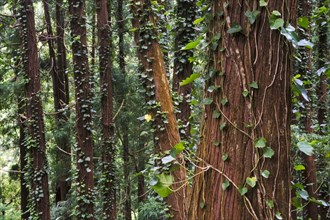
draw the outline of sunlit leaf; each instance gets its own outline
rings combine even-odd
[[[261,175],[265,178],[269,178],[270,173],[271,172],[267,170],[263,170],[262,172],[261,170]]]
[[[300,164],[299,165],[295,165],[294,168],[296,171],[300,171],[305,170],[305,166]]]
[[[255,147],[258,148],[262,148],[266,147],[266,140],[263,136],[262,138],[259,138],[255,143]]]
[[[298,25],[303,28],[306,29],[310,28],[309,27],[309,21],[308,17],[299,17],[298,20]]]
[[[265,158],[272,158],[274,154],[275,153],[273,149],[269,147],[265,147],[267,148],[264,148],[263,155]]]
[[[225,180],[222,184],[222,190],[224,191],[230,186],[230,182],[227,180]]]
[[[312,156],[313,154],[314,149],[308,142],[304,141],[300,142],[298,142],[297,145],[299,150],[309,156]]]
[[[246,183],[252,187],[253,189],[256,185],[257,181],[256,177],[247,177],[246,179]]]
[[[195,41],[193,41],[189,43],[184,47],[180,50],[190,50],[196,48],[201,41],[203,39],[201,37],[199,38]]]
[[[191,74],[188,78],[184,79],[181,83],[180,81],[180,86],[183,86],[191,83],[201,76],[201,74],[195,73]]]

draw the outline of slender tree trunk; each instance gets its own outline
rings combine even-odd
[[[176,35],[175,38],[175,58],[174,63],[173,86],[173,90],[177,92],[182,98],[182,102],[180,102],[179,107],[179,113],[177,113],[177,119],[181,121],[182,126],[180,129],[181,138],[186,139],[189,137],[190,131],[189,118],[191,114],[191,111],[189,103],[190,97],[191,99],[192,83],[184,86],[180,86],[180,82],[188,77],[192,74],[192,70],[193,65],[188,59],[193,56],[193,52],[190,50],[181,50],[185,45],[194,40],[195,36],[195,31],[193,25],[193,21],[195,20],[196,8],[196,1],[184,0],[179,0],[177,4],[177,26],[175,30]]]
[[[111,70],[112,66],[110,42],[110,24],[108,21],[108,9],[106,0],[96,0],[97,15],[98,39],[100,67],[101,89],[101,103],[102,119],[101,117],[102,125],[102,153],[103,175],[105,179],[103,196],[104,200],[103,204],[104,212],[106,219],[115,219],[116,215],[116,196],[115,189],[114,158],[115,152],[113,140],[114,132],[113,116],[112,89],[112,75]]]
[[[31,206],[30,213],[33,217],[44,220],[50,219],[49,191],[47,170],[46,149],[45,133],[43,117],[43,111],[42,107],[40,81],[38,60],[38,56],[36,36],[34,15],[33,0],[25,0],[23,1],[19,1],[20,7],[20,19],[22,31],[21,34],[21,40],[23,49],[22,60],[24,64],[24,71],[26,79],[25,90],[25,95],[26,103],[25,107],[26,126],[27,130],[25,142],[28,149],[29,173],[29,179],[31,182],[30,196]]]
[[[159,103],[162,115],[158,115],[154,112],[152,116],[156,122],[156,148],[160,153],[170,149],[180,142],[180,138],[179,134],[171,96],[162,53],[160,45],[157,40],[157,34],[155,26],[155,21],[152,13],[150,0],[137,0],[131,6],[131,10],[133,15],[132,26],[138,30],[134,34],[135,41],[138,46],[138,57],[142,66],[142,70],[149,80],[153,81],[153,85],[146,85],[151,92],[150,95],[151,102]],[[177,159],[181,165],[178,170],[173,172],[175,184],[172,186],[176,191],[166,198],[167,202],[170,206],[170,211],[175,220],[186,219],[186,188],[184,180],[186,179],[186,174],[184,162],[181,155]],[[168,123],[164,123],[164,118]]]
[[[276,219],[275,214],[281,215],[283,219],[290,219],[290,126],[291,98],[290,94],[291,52],[285,40],[280,34],[278,30],[270,30],[268,15],[268,11],[278,10],[286,22],[294,22],[296,6],[294,0],[282,1],[278,0],[268,1],[268,9],[258,7],[258,1],[242,2],[233,0],[225,2],[217,0],[212,3],[212,11],[213,19],[210,25],[209,39],[214,39],[219,33],[221,37],[216,48],[211,48],[210,54],[209,73],[211,77],[206,81],[205,97],[213,102],[206,106],[201,141],[197,154],[199,161],[193,186],[189,212],[189,219],[225,220],[230,219]],[[245,14],[248,10],[257,10],[261,11],[254,24],[250,24]],[[216,90],[212,92],[207,90],[209,86],[221,86]],[[241,26],[241,31],[235,33],[236,24]]]
[[[125,119],[122,126],[123,136],[123,162],[125,189],[125,194],[124,201],[125,199],[124,210],[124,215],[126,220],[132,220],[131,213],[131,185],[129,165],[130,164],[129,151],[129,122]],[[119,50],[118,55],[119,65],[120,71],[123,75],[125,83],[126,83],[126,73],[125,52],[124,41],[125,21],[123,15],[123,0],[118,0],[117,11],[117,22],[119,42]],[[122,109],[124,116],[128,113],[126,105]],[[125,91],[121,101],[124,101],[125,97],[126,97],[127,91]]]
[[[78,204],[77,211],[77,219],[94,219],[93,215],[94,211],[93,195],[94,187],[93,174],[94,170],[93,155],[93,146],[92,127],[91,102],[92,104],[89,78],[88,57],[86,31],[86,11],[85,13],[86,6],[84,0],[69,0],[69,10],[71,18],[71,26],[72,48],[74,71],[75,90],[76,112],[76,132],[77,144],[76,148],[77,158],[77,168],[78,172],[77,183],[77,200]]]

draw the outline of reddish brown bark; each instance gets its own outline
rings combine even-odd
[[[94,170],[93,155],[93,147],[92,126],[91,103],[92,104],[89,80],[88,53],[87,49],[86,26],[86,17],[85,10],[86,6],[84,0],[69,0],[69,10],[71,18],[71,26],[72,48],[74,71],[75,90],[76,112],[76,133],[77,143],[76,147],[77,157],[77,168],[78,172],[77,183],[77,200],[78,204],[77,211],[77,219],[94,219],[93,212],[94,212],[93,195],[94,186],[93,175]]]
[[[193,65],[188,59],[193,56],[193,52],[190,50],[180,50],[190,42],[194,40],[195,36],[195,32],[193,24],[192,24],[195,19],[196,1],[179,0],[177,4],[177,20],[178,18],[177,26],[175,30],[176,35],[175,38],[175,58],[174,63],[173,86],[173,90],[177,92],[182,98],[182,102],[179,103],[179,113],[176,114],[178,120],[180,120],[183,128],[180,128],[180,134],[183,139],[188,138],[190,133],[189,119],[191,112],[189,101],[191,97],[192,83],[184,86],[180,86],[180,82],[189,77],[193,73],[192,70]]]
[[[27,130],[25,142],[28,149],[29,165],[29,178],[31,186],[30,190],[31,209],[30,207],[31,215],[39,219],[46,220],[50,219],[49,192],[46,153],[46,146],[41,95],[37,45],[36,36],[34,15],[33,0],[25,0],[23,1],[18,1],[21,7],[20,14],[20,19],[22,31],[21,34],[22,48],[23,46],[22,60],[24,64],[24,73],[26,78],[25,91],[25,99],[26,97],[25,110],[26,126]]]
[[[157,40],[157,35],[154,17],[151,8],[151,2],[148,0],[137,0],[131,6],[131,10],[133,15],[132,26],[137,29],[134,34],[134,39],[138,47],[138,57],[141,64],[143,72],[148,75],[146,76],[153,80],[153,85],[146,85],[150,88],[154,87],[151,96],[156,102],[160,104],[160,111],[164,113],[163,118],[159,115],[153,114],[156,122],[156,148],[160,153],[170,149],[181,141],[179,134],[171,96],[162,53],[160,45]],[[176,191],[166,198],[167,202],[170,206],[170,211],[174,219],[186,219],[186,188],[184,185],[180,190]],[[186,177],[183,161],[181,157],[177,158],[182,165],[178,170],[173,172],[175,182],[179,182],[181,182],[172,186],[175,190],[182,186]],[[166,119],[167,123],[162,122]],[[164,129],[160,129],[162,126]]]
[[[114,157],[115,151],[113,141],[114,131],[113,118],[112,87],[112,75],[111,70],[112,66],[110,44],[110,24],[108,21],[108,6],[107,8],[108,1],[104,0],[97,0],[96,2],[98,38],[100,69],[101,89],[101,109],[102,115],[101,119],[102,125],[102,154],[103,174],[105,179],[103,197],[104,198],[103,207],[106,219],[115,219],[116,215],[115,179],[114,162]]]
[[[280,212],[283,219],[290,219],[290,125],[291,99],[290,94],[291,52],[285,40],[277,30],[270,30],[267,10],[271,11],[276,10],[280,11],[284,20],[292,22],[295,16],[295,1],[268,1],[268,9],[258,7],[258,3],[254,1],[241,3],[234,0],[224,2],[219,0],[212,2],[212,9],[213,19],[210,25],[209,36],[211,40],[218,32],[221,36],[218,47],[210,53],[209,79],[206,84],[205,97],[214,101],[205,107],[205,116],[203,121],[201,142],[196,155],[202,160],[198,164],[206,169],[197,168],[192,191],[192,198],[189,208],[189,219],[207,219],[211,220],[230,219],[275,219],[275,213]],[[265,138],[267,146],[273,148],[274,154],[271,158],[265,158],[263,154],[265,149],[256,149],[254,142],[260,138]],[[245,14],[248,10],[258,10],[262,11],[254,24],[250,25]],[[241,32],[232,34],[226,32],[236,23],[242,27]],[[245,180],[249,177],[255,177],[257,182],[254,188],[247,185]],[[243,197],[237,188],[244,186],[249,190]],[[268,178],[261,177],[260,171],[267,170],[271,173]],[[222,87],[212,92],[207,91],[208,86]],[[229,181],[230,185],[225,191],[221,187]],[[271,200],[274,204],[274,208],[267,206]],[[252,84],[254,81],[258,86]]]

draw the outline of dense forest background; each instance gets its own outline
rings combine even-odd
[[[93,0],[35,0],[0,0],[0,219],[123,219],[127,220],[188,219],[330,219],[330,140],[329,89],[330,67],[329,60],[330,0],[253,0],[247,1],[171,0]]]

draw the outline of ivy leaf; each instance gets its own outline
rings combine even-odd
[[[270,22],[270,28],[273,30],[280,29],[278,28],[283,27],[284,23],[284,20],[282,18],[278,18],[276,19],[272,22]]]
[[[226,153],[225,152],[222,156],[222,160],[225,161],[228,159],[228,154]]]
[[[315,45],[309,41],[305,39],[300,40],[297,44],[298,44],[298,46],[306,47],[306,48],[310,49]]]
[[[226,122],[222,122],[224,123],[221,123],[220,128],[220,130],[222,130],[226,127],[227,123]]]
[[[313,154],[313,149],[314,151],[313,147],[307,142],[303,141],[302,142],[298,142],[297,145],[299,150],[309,156],[312,156]]]
[[[271,209],[274,208],[274,202],[271,200],[266,200],[266,203],[267,207]]]
[[[171,162],[175,160],[175,158],[170,155],[163,157],[161,160],[163,164],[166,164]]]
[[[260,0],[259,3],[260,7],[265,7],[269,4],[264,0]]]
[[[248,90],[244,90],[242,93],[243,96],[246,97],[249,95],[249,91]]]
[[[301,198],[307,201],[309,196],[308,192],[306,190],[302,189],[300,190],[298,190],[297,193]]]
[[[309,27],[309,21],[308,17],[299,17],[298,20],[298,25],[303,28],[306,29],[310,28]]]
[[[195,41],[189,42],[186,46],[181,49],[182,50],[190,50],[196,48],[201,41],[202,39],[202,37],[200,37]]]
[[[261,170],[261,175],[265,178],[269,178],[270,173],[271,172],[267,170],[263,170],[262,172]]]
[[[163,173],[159,175],[157,175],[158,181],[156,185],[152,186],[152,187],[157,194],[158,192],[159,196],[160,196],[164,198],[168,196],[172,193],[172,191],[169,187],[173,184],[174,179],[172,175],[167,175]]]
[[[214,101],[210,98],[205,98],[202,100],[202,104],[207,105],[209,105]]]
[[[222,190],[224,191],[230,186],[230,182],[227,180],[225,180],[222,184]]]
[[[283,218],[281,215],[281,214],[278,210],[275,215],[278,220],[282,220]]]
[[[246,194],[248,191],[249,190],[245,187],[241,187],[240,186],[239,191],[242,196]]]
[[[183,86],[191,83],[201,76],[201,74],[195,73],[192,74],[181,82],[180,81],[180,86]]]
[[[267,147],[264,149],[263,156],[266,158],[272,158],[274,154],[275,153],[273,149],[269,147]]]
[[[185,149],[185,147],[183,143],[181,142],[180,142],[174,146],[171,150],[170,154],[174,157],[175,157]]]
[[[228,99],[226,98],[224,98],[220,101],[223,106],[224,106],[228,103]]]
[[[294,168],[296,171],[300,171],[305,170],[305,166],[300,164],[299,165],[295,165]]]
[[[256,185],[257,181],[256,177],[247,177],[246,179],[246,183],[252,187],[253,189]]]
[[[213,118],[217,119],[218,118],[219,118],[221,114],[218,110],[214,110],[213,113]]]
[[[236,23],[233,23],[229,29],[228,29],[227,33],[232,34],[236,33],[241,31],[242,29],[240,25]]]
[[[246,11],[245,15],[248,19],[249,23],[252,24],[255,22],[256,18],[260,13],[260,11],[256,10],[254,11]]]
[[[258,87],[258,83],[255,81],[252,82],[248,85],[252,88],[256,89],[260,88]]]
[[[146,114],[144,117],[144,119],[148,122],[152,120],[152,116],[150,114]]]
[[[255,147],[258,148],[262,148],[266,147],[266,140],[263,136],[262,138],[259,138],[255,143]]]
[[[195,25],[197,25],[203,21],[204,21],[205,17],[200,17],[202,18],[198,18],[192,23]]]

